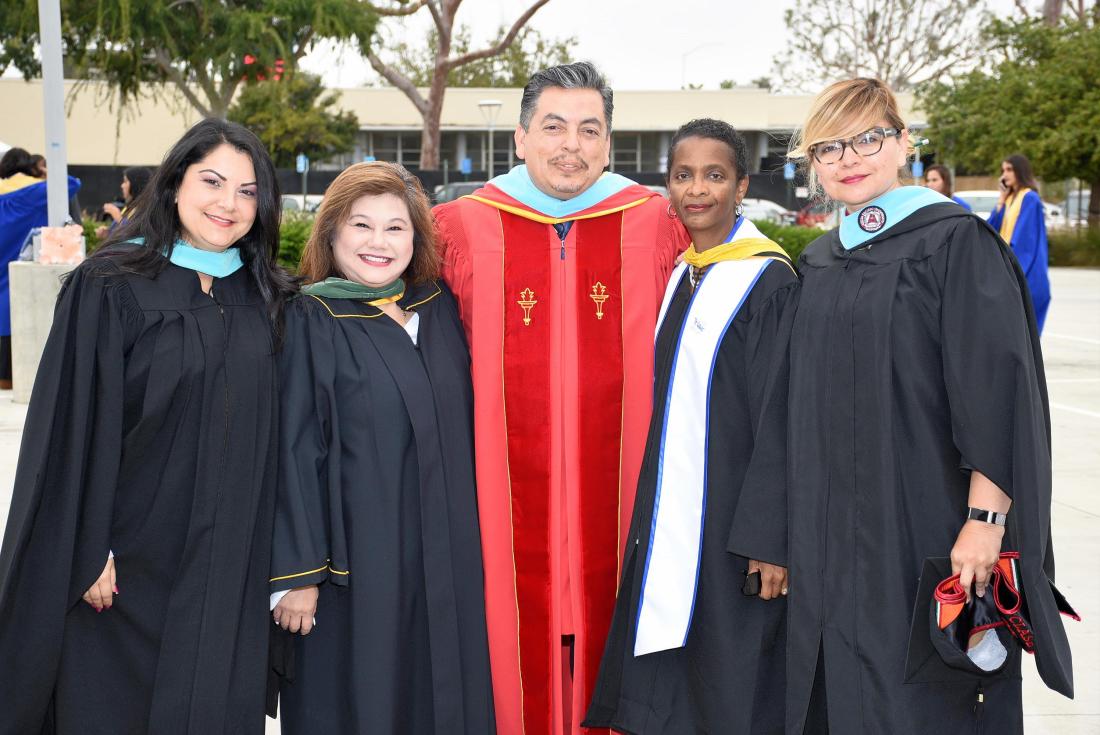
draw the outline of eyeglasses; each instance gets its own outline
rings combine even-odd
[[[840,161],[843,157],[845,148],[849,147],[860,157],[872,156],[880,152],[886,138],[899,136],[900,132],[897,128],[889,128],[875,127],[851,138],[827,141],[810,146],[810,152],[817,161],[822,164],[831,164]]]

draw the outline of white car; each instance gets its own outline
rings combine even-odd
[[[954,192],[954,196],[961,198],[969,204],[975,214],[987,220],[998,204],[1000,193],[996,190],[965,190]],[[1064,221],[1062,206],[1044,201],[1043,203],[1045,224],[1048,229],[1062,225]]]
[[[309,194],[304,197],[300,194],[284,194],[282,197],[282,210],[285,212],[316,212],[320,205],[324,195],[314,194]]]
[[[780,205],[770,200],[753,198],[742,199],[743,215],[746,219],[766,221],[781,225],[792,224],[796,215]]]
[[[1077,227],[1087,225],[1087,218],[1091,192],[1090,188],[1079,191],[1073,188],[1063,205],[1063,211],[1064,215],[1062,225],[1066,227]]]

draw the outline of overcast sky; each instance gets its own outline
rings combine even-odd
[[[679,89],[683,83],[700,84],[712,89],[727,78],[744,85],[759,77],[771,75],[773,60],[788,38],[783,21],[784,10],[797,6],[797,0],[550,0],[529,23],[547,38],[576,37],[576,58],[592,60],[601,67],[614,87],[621,89]],[[321,44],[303,60],[304,69],[322,75],[326,84],[333,87],[360,86],[377,78],[359,53]],[[475,41],[487,42],[501,25],[510,25],[531,0],[464,0],[457,19],[472,28]],[[426,12],[422,10],[399,26],[390,18],[383,21],[390,38],[425,38],[431,21]],[[1000,13],[1013,13],[1015,0],[985,0],[986,6]],[[18,76],[18,72],[10,67],[3,76]],[[1038,0],[1024,0],[1030,6],[1038,5]]]
[[[723,79],[732,79],[741,85],[771,73],[773,57],[782,49],[787,37],[783,22],[784,11],[797,5],[796,0],[550,0],[529,23],[546,37],[576,37],[576,58],[592,60],[602,68],[614,87],[621,89],[679,89],[684,81],[715,89]],[[464,0],[456,19],[472,28],[476,40],[488,40],[501,24],[510,24],[528,4],[528,0]],[[315,51],[303,66],[322,75],[329,86],[359,86],[375,76],[368,64],[354,53],[335,53],[330,47]],[[406,23],[402,35],[424,38],[430,21],[423,10]],[[1014,0],[987,0],[988,7],[1009,13]],[[392,27],[392,18],[384,22]]]

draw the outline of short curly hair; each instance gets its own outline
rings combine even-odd
[[[735,169],[737,182],[749,175],[747,145],[743,136],[731,125],[723,121],[710,118],[692,119],[680,127],[671,139],[666,158],[667,163],[666,182],[672,171],[676,149],[679,143],[686,138],[695,137],[715,140],[725,143],[729,149],[731,161]]]

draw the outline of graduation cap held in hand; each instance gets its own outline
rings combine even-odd
[[[1018,552],[1003,552],[993,570],[985,597],[972,596],[968,603],[958,574],[951,574],[951,564],[948,558],[926,558],[915,605],[906,666],[906,682],[913,682],[996,677],[1000,673],[1010,674],[1016,667],[1010,664],[1022,650],[1035,653],[1036,643],[1020,577]],[[1058,590],[1050,583],[1051,592],[1060,612],[1076,620],[1080,618]]]

